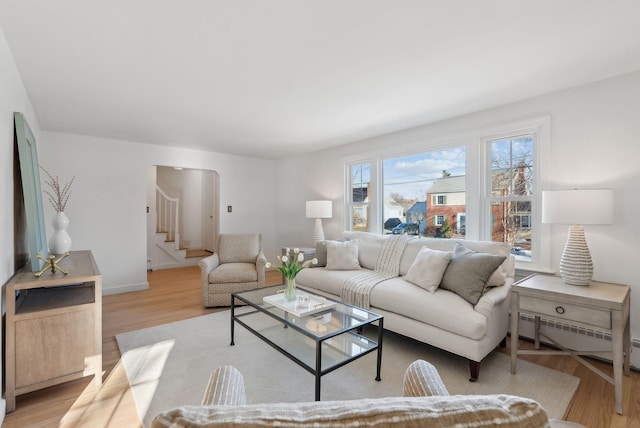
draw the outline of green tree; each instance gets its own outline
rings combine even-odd
[[[449,219],[445,218],[440,228],[440,232],[442,237],[445,238],[451,238],[453,235],[453,231],[451,225],[448,220]]]

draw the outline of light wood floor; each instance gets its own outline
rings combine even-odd
[[[89,377],[17,397],[16,412],[6,415],[3,427],[141,427],[137,415],[124,370],[120,362],[120,355],[115,338],[115,334],[207,314],[222,309],[206,309],[201,306],[199,269],[193,267],[155,271],[148,275],[150,290],[103,297],[103,352],[104,382],[102,387],[95,387]],[[568,356],[525,356],[530,361],[579,377],[581,382],[573,403],[568,411],[567,420],[578,422],[589,427],[608,428],[640,428],[640,374],[636,372],[624,380],[624,417],[614,413],[614,387]],[[269,272],[267,283],[274,285],[281,282],[279,272]],[[595,361],[595,366],[612,375],[610,364]],[[521,341],[521,347],[532,347],[532,343]],[[510,352],[507,347],[500,352]]]

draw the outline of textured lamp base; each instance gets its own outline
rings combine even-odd
[[[579,225],[574,225],[569,228],[569,236],[561,257],[560,264],[560,272],[564,283],[572,285],[590,285],[593,272],[593,268],[592,259],[587,244],[584,233],[584,228]]]
[[[312,240],[314,245],[319,242],[324,241],[325,239],[324,233],[322,225],[322,221],[320,218],[316,218],[315,221],[314,231],[312,236]]]

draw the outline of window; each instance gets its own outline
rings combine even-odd
[[[477,240],[492,240],[511,244],[518,268],[522,269],[548,271],[550,267],[549,226],[540,222],[541,189],[549,187],[545,180],[550,141],[550,116],[543,116],[488,129],[471,131],[457,137],[459,142],[425,148],[402,154],[388,155],[383,152],[367,151],[368,159],[348,162],[346,193],[346,228],[382,233],[393,233],[396,226],[401,223],[409,224],[395,229],[396,234],[417,224],[420,236],[467,238]],[[395,145],[392,135],[380,137],[380,141],[387,143],[384,150]],[[426,147],[434,142],[424,141]]]
[[[350,180],[351,184],[348,202],[350,208],[351,230],[358,231],[370,231],[370,215],[369,210],[371,183],[371,163],[365,162],[353,164],[349,166]]]
[[[517,226],[521,228],[531,228],[531,216],[530,214],[528,215],[520,215],[516,218],[517,222]]]
[[[446,205],[446,195],[434,195],[432,200],[432,204],[435,205]]]
[[[382,186],[383,190],[382,227],[383,233],[393,233],[393,228],[401,223],[417,224],[418,233],[423,236],[440,236],[442,226],[450,225],[450,236],[463,237],[458,228],[457,214],[466,211],[465,200],[465,190],[466,150],[463,146],[448,149],[419,153],[407,156],[384,159],[382,163]],[[433,216],[438,216],[438,220]]]
[[[535,189],[534,176],[534,162],[533,158],[535,135],[529,134],[489,141],[489,152],[490,196],[492,224],[491,240],[508,243],[516,250],[512,251],[520,261],[530,261],[532,248],[531,217]]]

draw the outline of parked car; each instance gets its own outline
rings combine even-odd
[[[518,246],[512,246],[510,252],[514,255],[526,255],[526,254],[523,248]]]
[[[403,234],[418,235],[419,233],[419,225],[416,223],[401,223],[392,229],[392,233],[395,234]]]
[[[384,223],[384,229],[387,230],[391,230],[395,227],[402,223],[402,221],[398,218],[388,218]]]

